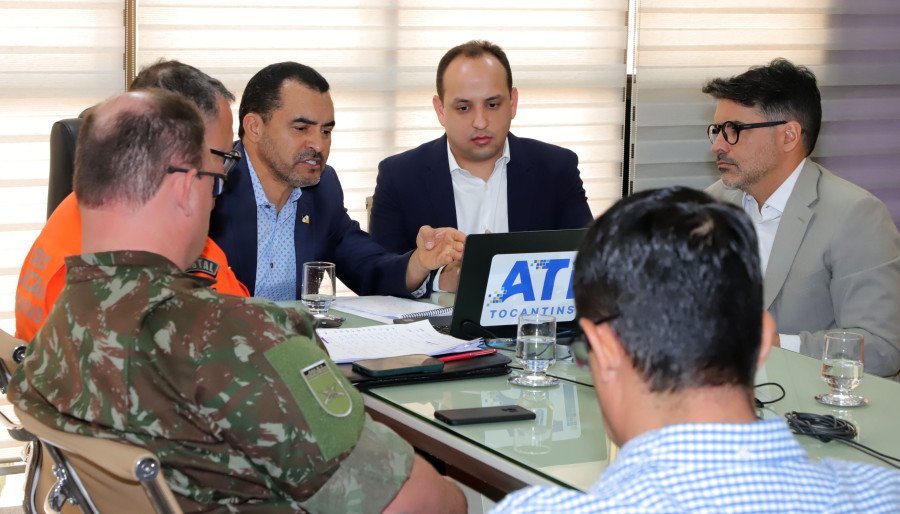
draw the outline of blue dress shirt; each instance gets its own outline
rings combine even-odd
[[[297,269],[294,238],[297,207],[297,203],[302,193],[301,188],[294,188],[279,212],[268,199],[252,163],[247,158],[257,210],[257,264],[254,296],[266,298],[275,301],[295,300]]]
[[[900,471],[862,463],[829,459],[813,462],[781,419],[741,424],[681,424],[646,433],[626,443],[621,449],[616,460],[587,493],[550,487],[530,487],[509,496],[491,512],[539,513],[556,512],[576,513],[675,512],[730,513],[835,512],[900,513]]]

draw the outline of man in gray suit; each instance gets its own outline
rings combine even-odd
[[[776,319],[781,347],[820,359],[822,355],[825,330],[841,328],[864,334],[865,371],[883,376],[895,376],[900,368],[900,236],[884,204],[862,188],[840,178],[808,158],[814,148],[821,123],[821,97],[812,71],[778,58],[772,62],[727,79],[718,78],[707,83],[702,90],[718,100],[714,121],[707,129],[721,179],[707,189],[712,196],[740,205],[752,218],[759,237],[759,249],[764,277],[764,306]]]

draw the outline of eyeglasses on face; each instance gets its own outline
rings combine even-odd
[[[209,152],[224,159],[224,164],[223,171],[227,175],[240,159],[242,155],[239,150],[234,150],[227,152],[211,148]]]
[[[589,360],[590,346],[587,341],[586,337],[583,333],[574,338],[569,347],[570,351],[576,364],[580,367],[584,368],[589,367]],[[619,314],[614,314],[604,317],[590,320],[596,325],[599,325],[613,320],[619,317]]]
[[[212,196],[217,197],[223,193],[226,178],[226,174],[224,173],[211,172],[202,170],[197,170],[197,176],[209,176],[213,178],[213,187]],[[171,166],[167,168],[167,173],[188,173],[191,169]]]
[[[721,124],[710,124],[707,128],[707,132],[710,142],[714,144],[719,134],[722,134],[726,142],[731,145],[737,144],[741,131],[755,128],[770,127],[785,124],[787,120],[771,121],[747,124],[731,121],[727,121]]]

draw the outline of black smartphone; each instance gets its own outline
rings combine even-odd
[[[353,371],[373,377],[382,377],[406,374],[421,373],[435,373],[443,370],[444,363],[438,359],[422,354],[414,354],[401,356],[353,362]]]
[[[435,418],[451,425],[460,425],[482,423],[487,423],[522,420],[528,420],[535,419],[536,416],[534,412],[517,405],[507,405],[503,406],[496,406],[473,408],[438,410],[434,413]]]

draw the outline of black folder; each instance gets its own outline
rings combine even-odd
[[[510,358],[499,353],[498,353],[445,363],[443,371],[436,373],[419,373],[381,377],[372,377],[360,374],[354,371],[351,364],[341,364],[337,366],[346,378],[359,389],[363,390],[374,387],[378,387],[426,382],[432,382],[504,375],[510,372],[509,366]]]

